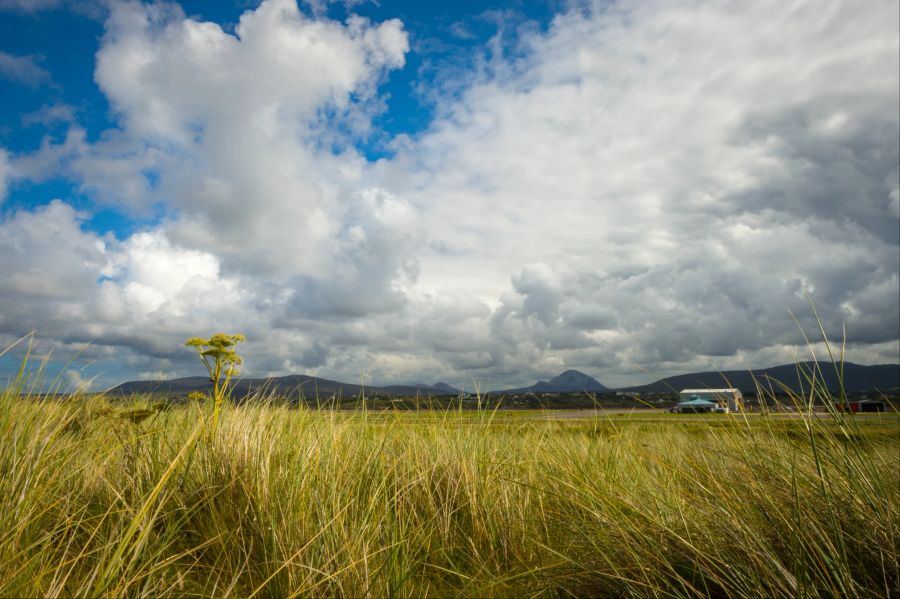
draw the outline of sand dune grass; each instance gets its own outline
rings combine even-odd
[[[61,401],[38,400],[12,387],[0,399],[0,596],[310,596],[381,597],[558,595],[668,597],[697,596],[881,596],[900,593],[900,464],[897,414],[855,420],[832,413],[785,420],[775,416],[640,419],[624,417],[558,421],[505,416],[502,412],[429,414],[313,411],[258,403],[224,407],[217,430],[210,430],[210,409],[195,405],[154,412],[141,397],[126,406],[111,407],[101,398],[74,397]]]

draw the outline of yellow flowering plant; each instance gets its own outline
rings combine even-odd
[[[222,333],[218,333],[207,339],[195,337],[189,339],[185,342],[185,346],[195,348],[201,360],[208,372],[213,388],[212,396],[214,404],[213,413],[213,429],[217,424],[220,408],[227,394],[228,385],[232,377],[239,375],[237,368],[242,362],[242,358],[233,350],[237,343],[246,341],[244,335],[238,334],[230,335]]]

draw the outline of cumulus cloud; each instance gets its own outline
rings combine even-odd
[[[250,374],[307,372],[384,382],[441,379],[462,385],[476,379],[496,388],[579,367],[615,385],[691,369],[761,366],[789,360],[802,339],[787,310],[810,332],[815,329],[805,297],[810,293],[832,337],[847,323],[853,360],[896,361],[900,312],[898,303],[898,47],[896,2],[830,3],[827,10],[807,1],[705,4],[673,1],[594,3],[557,15],[547,31],[523,27],[511,52],[489,51],[482,68],[454,76],[456,94],[439,99],[435,120],[424,133],[395,143],[396,156],[371,164],[354,147],[372,132],[372,117],[384,108],[377,89],[389,71],[404,66],[407,34],[396,19],[377,24],[355,16],[344,23],[305,16],[292,0],[270,0],[243,15],[233,34],[186,17],[177,4],[114,4],[98,56],[95,78],[114,110],[119,125],[92,142],[74,125],[66,139],[10,161],[18,176],[36,178],[62,172],[99,202],[138,214],[161,205],[166,215],[161,223],[121,241],[82,231],[80,214],[62,202],[10,215],[0,226],[0,249],[22,258],[0,266],[6,279],[0,331],[11,335],[30,327],[66,343],[93,340],[99,351],[122,351],[133,372],[186,372],[189,367],[176,345],[186,336],[219,330],[245,332]]]
[[[217,258],[206,253],[175,248],[158,232],[138,233],[123,242],[83,231],[80,224],[87,215],[56,199],[46,206],[32,211],[17,211],[0,224],[0,249],[7,258],[0,267],[0,275],[5,281],[0,320],[0,332],[14,334],[31,329],[67,342],[94,342],[102,344],[120,344],[132,337],[127,344],[151,353],[172,354],[171,342],[165,337],[175,331],[184,334],[189,332],[188,318],[199,326],[213,326],[220,320],[227,324],[228,305],[237,304],[235,283],[219,274]]]
[[[845,320],[852,339],[862,344],[888,343],[895,349],[898,332],[897,280],[898,220],[892,205],[898,178],[898,57],[895,4],[881,3],[862,11],[848,3],[835,3],[824,13],[804,2],[718,6],[681,2],[619,3],[558,15],[548,34],[525,36],[525,57],[495,65],[490,76],[471,80],[461,100],[447,105],[442,117],[396,163],[419,174],[403,192],[423,210],[432,250],[421,259],[421,285],[437,291],[450,283],[484,299],[503,298],[492,315],[494,364],[556,358],[589,369],[685,366],[802,339],[786,315],[788,307],[812,330],[803,294],[810,293],[833,334]],[[595,325],[569,315],[590,312],[602,314]],[[866,317],[854,306],[866,304]],[[497,293],[508,283],[512,293]]]
[[[166,197],[166,209],[178,215],[154,230],[142,232],[102,253],[80,277],[96,294],[111,315],[108,327],[94,326],[97,315],[81,315],[69,325],[36,313],[39,329],[64,340],[72,328],[100,343],[120,344],[161,357],[172,352],[162,348],[187,329],[228,328],[228,313],[239,317],[232,328],[253,329],[262,342],[279,336],[269,332],[270,322],[325,317],[332,312],[353,315],[385,310],[404,301],[396,287],[416,277],[415,259],[400,249],[416,241],[415,216],[404,200],[367,183],[365,160],[353,149],[353,139],[367,133],[360,124],[378,105],[374,92],[385,71],[403,65],[407,39],[398,20],[375,25],[355,16],[343,24],[306,18],[292,1],[274,0],[244,14],[233,36],[214,24],[191,21],[176,5],[125,3],[114,6],[98,58],[96,79],[109,98],[122,124],[91,144],[82,130],[73,125],[63,143],[46,142],[37,153],[16,157],[15,167],[34,181],[62,172],[76,181],[99,202],[142,214]],[[294,333],[280,344],[268,367],[279,369],[288,355],[321,363],[321,347]],[[55,203],[42,211],[12,215],[6,228],[20,229],[27,218],[65,220],[65,204]],[[78,215],[69,209],[68,228],[74,240],[85,240],[77,225]],[[207,323],[197,322],[195,311],[210,315]],[[201,280],[210,280],[209,289],[196,288]],[[89,289],[75,291],[87,302]],[[227,279],[238,283],[211,288]],[[142,324],[155,332],[137,332]]]
[[[134,179],[150,168],[158,175],[157,189],[181,215],[169,232],[178,243],[210,249],[237,268],[275,275],[322,275],[334,268],[331,247],[354,196],[363,185],[364,161],[341,135],[334,132],[340,123],[351,127],[366,110],[382,73],[403,64],[407,38],[397,20],[375,25],[357,17],[344,24],[306,18],[292,1],[273,0],[242,16],[233,36],[213,24],[187,20],[174,5],[122,5],[111,14],[103,47],[98,55],[97,79],[120,116],[124,138],[115,143],[141,142],[132,158],[117,161]],[[103,186],[108,168],[115,168],[116,160],[100,153],[78,163],[87,185]],[[105,196],[132,204],[145,202],[146,194],[121,197],[112,190]]]

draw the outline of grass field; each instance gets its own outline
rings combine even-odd
[[[281,597],[319,595],[354,597],[493,596],[616,596],[661,597],[706,596],[874,597],[900,593],[900,419],[894,414],[849,418],[828,414],[799,417],[721,415],[694,417],[642,412],[582,418],[557,418],[541,412],[327,412],[254,404],[223,407],[217,429],[210,427],[210,406],[191,405],[158,412],[140,404],[111,406],[99,397],[75,397],[62,401],[40,401],[12,387],[0,399],[0,596],[200,596]]]

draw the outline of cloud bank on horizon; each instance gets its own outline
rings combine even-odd
[[[810,334],[816,329],[805,295],[810,294],[828,333],[837,339],[846,325],[849,360],[861,363],[897,362],[900,351],[900,57],[898,2],[801,1],[705,2],[664,0],[572,3],[542,28],[520,22],[513,41],[496,34],[464,69],[455,69],[420,100],[434,103],[428,126],[408,136],[379,127],[390,104],[382,84],[406,65],[415,35],[399,18],[377,22],[355,15],[339,21],[288,0],[265,0],[230,27],[189,17],[176,3],[110,2],[96,54],[94,80],[109,104],[112,126],[93,136],[79,124],[77,107],[49,106],[29,119],[31,125],[64,128],[29,151],[0,147],[0,198],[43,181],[63,178],[86,199],[35,197],[31,205],[5,206],[0,224],[0,343],[32,331],[63,353],[90,342],[78,359],[104,364],[99,381],[197,372],[183,339],[219,331],[245,333],[248,375],[303,373],[378,383],[445,380],[458,386],[474,379],[496,388],[526,384],[570,367],[589,372],[608,385],[630,384],[677,372],[791,362],[805,342],[789,311]],[[25,87],[58,85],[38,59],[0,47],[0,75]],[[142,223],[119,237],[86,224],[100,210]],[[48,1],[31,5],[30,19],[45,13],[66,3]],[[5,0],[0,9],[29,12],[29,3]],[[387,151],[379,158],[364,151],[374,138]]]

